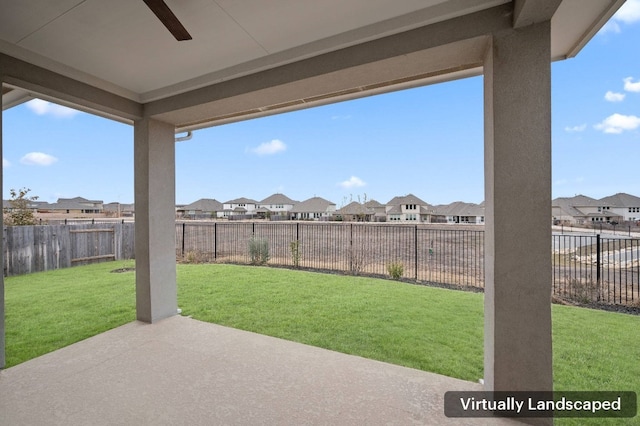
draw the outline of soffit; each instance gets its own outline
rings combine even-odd
[[[195,105],[182,107],[170,105],[155,112],[156,103],[149,104],[149,112],[160,120],[172,123],[182,130],[194,130],[205,126],[211,122],[222,124],[248,118],[253,118],[367,96],[481,74],[487,39],[482,36],[447,45],[405,54],[399,56],[311,76],[265,87],[255,87],[252,76],[216,85],[216,95],[212,95],[210,101],[199,102]],[[242,90],[246,87],[253,87],[249,90]],[[281,72],[287,72],[286,66]],[[460,58],[466,58],[462,63]]]
[[[5,76],[5,82],[28,91],[3,92],[3,107],[21,102],[30,95],[48,98],[113,117],[132,120],[144,113],[167,121],[183,129],[191,129],[377,93],[479,74],[487,39],[472,31],[478,24],[460,19],[477,13],[499,11],[495,26],[485,25],[489,32],[503,27],[504,20],[512,19],[514,4],[509,0],[245,0],[165,0],[192,35],[194,40],[177,42],[142,1],[120,0],[0,0],[0,65],[4,53],[20,75]],[[552,19],[552,59],[562,59],[575,55],[621,5],[624,0],[552,0],[542,3],[535,0],[515,0],[521,15],[516,25],[542,19],[560,3]],[[424,50],[403,52],[403,35],[429,28]],[[353,65],[348,57],[340,67],[340,52],[347,52],[350,57],[370,56],[369,47],[376,48],[378,40],[386,48],[380,57]],[[320,72],[300,77],[298,64],[316,65]],[[321,60],[332,57],[335,67],[326,69]],[[45,70],[29,81],[25,74]],[[460,37],[440,37],[439,33],[467,35]],[[106,99],[108,107],[101,107],[101,99]],[[68,94],[67,87],[79,81]]]
[[[165,0],[193,37],[191,41],[177,42],[142,1],[120,0],[0,0],[0,50],[18,58],[92,84],[138,101],[148,101],[226,79],[342,47],[500,4],[509,0],[269,0]]]

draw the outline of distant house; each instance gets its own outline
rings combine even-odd
[[[314,197],[296,204],[290,211],[291,218],[295,220],[329,220],[336,210],[336,204],[324,199],[320,197]]]
[[[562,197],[552,200],[552,218],[554,223],[577,224],[584,224],[586,216],[574,206],[572,204],[571,198],[566,197]],[[592,199],[590,200],[597,201]]]
[[[395,197],[386,204],[385,210],[387,221],[392,222],[426,223],[431,222],[431,217],[434,213],[433,208],[428,204],[411,193],[405,196]]]
[[[90,200],[80,197],[73,198],[59,198],[56,203],[38,205],[38,212],[45,213],[51,213],[74,214],[78,215],[81,214],[98,214],[103,213],[104,209],[102,200]]]
[[[177,210],[180,215],[187,218],[196,219],[207,219],[221,217],[223,217],[224,204],[214,199],[210,199],[202,198],[190,204],[183,206]]]
[[[609,207],[608,211],[615,214],[619,215],[622,221],[640,221],[640,198],[626,193],[617,193],[617,194],[600,199],[600,203]]]
[[[37,201],[28,201],[26,204],[26,208],[33,211],[33,212],[37,212],[41,207],[46,205],[49,203]],[[15,208],[13,205],[12,200],[3,200],[3,212],[10,212],[14,210]]]
[[[611,221],[613,216],[610,211],[610,205],[602,205],[605,204],[601,201],[582,195],[571,198],[571,205],[581,213],[577,217],[587,222],[607,222]]]
[[[251,215],[255,214],[258,206],[258,201],[246,198],[237,198],[239,199],[230,200],[223,203],[223,217],[242,216]]]
[[[385,207],[375,200],[371,200],[364,203],[360,203],[356,201],[350,203],[336,211],[335,215],[345,221],[365,222],[378,221],[382,221],[386,220]]]
[[[485,217],[484,204],[467,203],[465,202],[458,201],[447,205],[439,205],[434,207],[434,222],[453,224],[484,224]]]
[[[382,204],[375,200],[370,200],[366,202],[365,201],[364,206],[369,210],[373,211],[373,215],[372,220],[376,222],[386,222],[386,207]]]
[[[130,204],[114,202],[103,204],[103,209],[104,213],[110,216],[117,217],[133,217],[135,212],[134,205],[133,203]]]
[[[289,213],[297,202],[280,193],[276,193],[259,202],[257,211],[258,215],[265,217],[278,216],[284,216],[288,217]]]
[[[552,200],[552,215],[554,222],[560,222],[572,224],[584,224],[602,222],[620,222],[624,220],[624,216],[615,211],[615,206],[605,199],[599,200],[583,195],[579,195],[572,197],[565,197]]]

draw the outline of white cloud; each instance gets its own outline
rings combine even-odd
[[[627,0],[623,6],[616,12],[612,18],[614,20],[623,22],[627,24],[631,24],[640,21],[640,0]]]
[[[624,90],[630,92],[636,92],[640,93],[640,81],[636,82],[632,82],[633,78],[632,77],[628,77],[624,79],[623,78],[624,84]]]
[[[619,23],[632,24],[640,21],[640,0],[627,0],[624,4],[602,28],[599,32],[602,34],[611,32],[616,33],[621,33],[622,29]]]
[[[617,34],[621,32],[621,28],[619,24],[615,21],[612,19],[606,23],[601,29],[598,34],[603,34],[612,32]]]
[[[286,145],[281,141],[275,138],[273,141],[267,142],[261,144],[255,148],[250,149],[250,152],[254,153],[258,155],[272,155],[286,150]]]
[[[606,101],[613,102],[619,102],[623,101],[626,95],[622,93],[618,93],[610,91],[607,91],[604,97]]]
[[[31,152],[22,157],[20,161],[22,164],[29,165],[48,166],[58,161],[56,157],[43,153],[39,152]]]
[[[595,129],[603,131],[604,133],[615,134],[619,134],[623,132],[623,131],[634,130],[640,127],[640,117],[635,116],[631,115],[624,115],[616,113],[610,116],[605,119],[600,123],[594,126]]]
[[[35,113],[38,115],[51,115],[55,117],[62,118],[70,118],[80,113],[79,111],[63,106],[39,99],[35,99],[24,104]]]
[[[355,176],[352,176],[347,180],[339,183],[339,187],[340,186],[346,189],[361,187],[365,186],[366,184],[364,181],[359,178]]]
[[[11,163],[3,157],[2,161],[3,167],[7,167],[11,166]]]
[[[587,126],[587,124],[581,124],[583,125],[574,126],[570,127],[570,126],[565,127],[564,131],[572,133],[575,132],[581,132],[585,130]]]

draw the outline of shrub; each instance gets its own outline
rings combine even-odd
[[[364,248],[359,249],[353,246],[349,248],[348,257],[349,255],[349,270],[351,274],[355,275],[359,275],[364,269],[367,264],[368,258],[367,253]]]
[[[188,264],[197,264],[204,263],[206,262],[205,255],[202,251],[196,250],[190,250],[185,253],[183,257],[182,262]]]
[[[299,267],[300,257],[299,244],[299,240],[295,240],[290,243],[290,247],[292,262],[294,267],[297,268]]]
[[[36,225],[36,219],[34,215],[34,209],[30,206],[32,202],[37,200],[38,196],[27,196],[31,190],[27,188],[23,188],[19,190],[11,189],[10,191],[11,199],[9,202],[11,209],[3,209],[4,224],[8,226],[15,226]]]
[[[249,242],[249,249],[250,263],[254,265],[265,265],[270,258],[268,241],[263,238],[258,238],[252,237]]]
[[[598,283],[590,274],[584,279],[572,278],[568,279],[569,287],[568,298],[582,304],[585,304],[601,300],[602,296]]]
[[[387,270],[389,274],[392,279],[399,280],[403,275],[404,269],[404,265],[400,262],[393,262],[386,265]]]

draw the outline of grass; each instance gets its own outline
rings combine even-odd
[[[323,274],[272,268],[205,264],[201,265],[178,265],[178,299],[184,314],[200,320],[220,324],[472,381],[483,376],[483,294],[461,292],[362,277]],[[135,289],[133,272],[109,273],[114,269],[123,267],[121,261],[6,278],[6,322],[8,367],[135,319]],[[581,308],[553,305],[554,381],[556,390],[640,390],[640,317]],[[565,419],[561,424],[583,424],[585,419]]]
[[[9,367],[135,320],[135,285],[134,272],[118,273],[109,273],[113,269],[123,267],[123,262],[106,262],[92,265],[5,278],[5,296],[6,362]]]
[[[315,273],[271,268],[252,268],[230,265],[204,265],[200,268],[178,268],[179,305],[183,310],[183,314],[201,320],[357,355],[476,381],[482,376],[482,304],[477,295],[416,286],[369,278]]]

